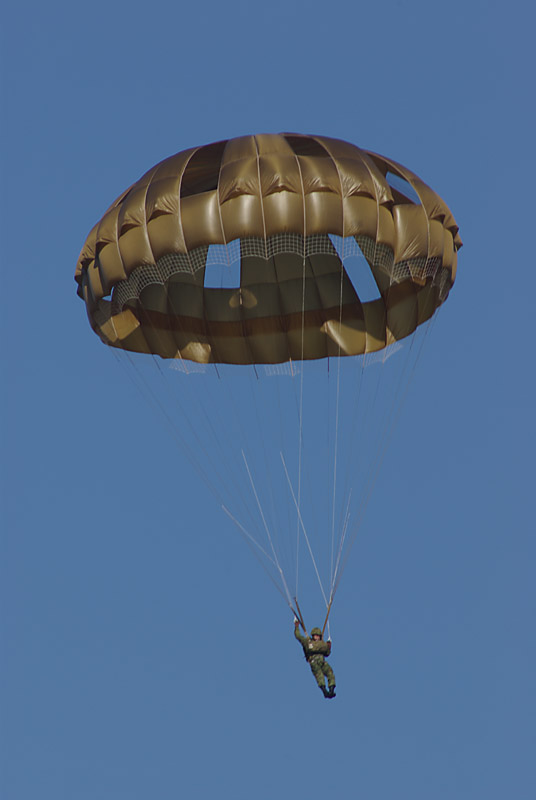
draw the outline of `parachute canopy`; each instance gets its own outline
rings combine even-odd
[[[204,363],[267,364],[371,353],[408,336],[444,302],[455,279],[457,251],[461,245],[456,222],[442,199],[413,173],[396,162],[343,141],[325,137],[293,134],[263,134],[226,140],[180,152],[155,166],[116,200],[92,230],[80,254],[75,276],[93,328],[106,344],[123,349]],[[210,277],[214,263],[239,263],[226,285],[215,286]],[[348,270],[353,255],[369,274]],[[360,286],[373,284],[372,296]]]

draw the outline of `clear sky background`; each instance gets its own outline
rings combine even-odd
[[[4,11],[2,54],[2,420],[3,436],[1,582],[1,796],[7,800],[129,800],[226,797],[241,800],[314,795],[369,800],[530,800],[536,795],[534,442],[536,429],[534,359],[534,8],[529,2],[394,0],[377,3],[278,0],[216,3],[22,2]],[[456,285],[432,332],[333,609],[332,630],[338,698],[323,700],[292,636],[292,617],[250,553],[117,365],[91,330],[72,278],[78,253],[91,227],[117,195],[157,161],[187,147],[248,133],[281,131],[316,133],[345,139],[403,162],[434,188],[453,209],[463,240]]]

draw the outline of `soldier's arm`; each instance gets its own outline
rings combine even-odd
[[[307,641],[306,637],[301,634],[299,628],[299,623],[295,623],[294,631],[294,635],[297,640],[303,645],[304,645],[308,642]]]

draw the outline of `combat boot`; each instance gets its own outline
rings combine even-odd
[[[328,699],[329,695],[328,691],[325,686],[321,686],[319,687],[323,693],[324,697]]]
[[[335,689],[335,685],[328,687],[328,690],[326,694],[325,693],[325,697],[332,699],[333,698],[336,696]]]

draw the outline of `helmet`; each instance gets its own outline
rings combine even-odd
[[[315,635],[319,635],[322,639],[322,632],[320,628],[316,627],[314,627],[311,631],[311,637]]]

